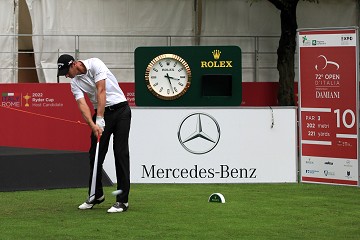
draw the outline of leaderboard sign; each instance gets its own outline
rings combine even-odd
[[[358,141],[358,115],[359,111],[358,96],[358,29],[354,28],[310,29],[303,29],[298,31],[299,61],[299,109],[300,121],[301,181],[306,182],[359,186]]]

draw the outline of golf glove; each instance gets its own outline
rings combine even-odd
[[[100,127],[99,128],[103,131],[104,131],[105,125],[105,121],[103,117],[99,116],[97,116],[96,119],[96,125]]]

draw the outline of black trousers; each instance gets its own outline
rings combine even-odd
[[[113,135],[113,148],[115,163],[115,167],[117,178],[117,190],[121,189],[123,192],[115,197],[117,202],[127,203],[130,189],[130,172],[129,141],[128,143],[131,120],[131,110],[127,102],[124,102],[113,106],[105,108],[104,118],[105,122],[105,128],[100,140],[99,146],[97,174],[95,196],[95,198],[100,198],[103,194],[102,175],[103,163],[108,150],[111,135]],[[90,164],[89,187],[89,195],[90,191],[96,150],[97,139],[93,133],[91,135],[91,146],[89,152]],[[95,123],[96,115],[96,111],[92,118]]]

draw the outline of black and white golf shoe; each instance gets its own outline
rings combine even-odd
[[[116,202],[112,207],[107,210],[108,213],[110,213],[125,212],[128,208],[129,207],[128,203],[124,203]]]
[[[103,202],[104,202],[105,198],[104,195],[102,196],[101,197],[94,200],[90,202],[87,201],[82,204],[78,207],[78,209],[83,210],[92,209],[94,205],[99,204]]]

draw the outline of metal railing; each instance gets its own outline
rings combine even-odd
[[[277,81],[277,77],[271,77],[277,74],[276,64],[277,60],[277,51],[279,36],[169,36],[147,35],[44,35],[19,34],[15,35],[0,35],[0,43],[3,47],[5,42],[12,42],[12,47],[6,50],[0,50],[0,63],[6,62],[8,64],[0,64],[0,75],[2,71],[12,71],[13,77],[17,79],[18,71],[31,71],[29,70],[45,71],[49,70],[56,71],[56,60],[59,55],[63,53],[67,53],[74,54],[75,59],[83,59],[96,56],[100,58],[108,65],[109,69],[116,71],[125,71],[129,72],[134,71],[134,60],[133,55],[136,48],[142,46],[206,46],[235,45],[240,47],[242,51],[242,61],[243,81]],[[36,66],[19,66],[19,59],[22,54],[32,54],[35,58]],[[26,42],[28,46],[30,38],[35,50],[22,50],[21,43]],[[272,79],[263,79],[268,77]]]

